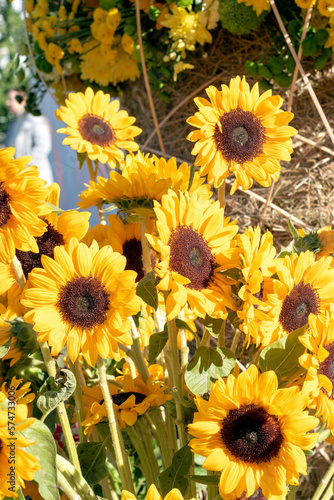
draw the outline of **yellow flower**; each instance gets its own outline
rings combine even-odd
[[[46,205],[45,198],[48,190],[44,189],[46,182],[39,177],[39,173],[36,166],[26,166],[32,158],[27,155],[14,160],[15,148],[5,148],[0,151],[0,195],[1,199],[0,222],[0,228],[6,231],[13,241],[16,248],[20,250],[38,252],[38,247],[34,237],[42,235],[46,230],[46,224],[41,218],[51,212],[51,208]]]
[[[152,158],[139,152],[135,155],[129,153],[122,165],[122,175],[115,171],[111,172],[109,180],[98,176],[97,182],[91,181],[89,188],[80,194],[81,201],[77,204],[83,209],[99,203],[114,203],[120,210],[148,217],[154,217],[153,206],[153,200],[161,201],[162,194],[166,194],[169,188],[175,191],[186,191],[189,186],[191,168],[184,162],[178,167],[174,156],[167,161],[163,158],[158,158],[154,154]],[[199,174],[195,172],[190,192],[196,191],[199,195],[207,197],[211,195],[209,186],[204,183],[204,179],[199,177]]]
[[[324,321],[312,314],[309,316],[309,330],[299,337],[299,341],[308,349],[309,353],[304,354],[299,358],[299,362],[307,371],[306,380],[305,378],[303,390],[311,392],[312,402],[310,407],[315,408],[317,416],[322,416],[327,426],[334,435],[334,396],[333,392],[334,380],[332,366],[334,355],[334,319],[333,315],[327,314]]]
[[[34,253],[17,250],[16,255],[21,263],[25,277],[27,278],[29,273],[36,267],[42,267],[41,258],[43,254],[53,258],[54,254],[54,247],[68,243],[72,237],[76,237],[80,241],[88,230],[90,214],[89,212],[78,212],[75,210],[58,214],[54,212],[46,216],[45,220],[47,224],[47,230],[42,236],[35,238],[38,246],[38,252]],[[48,188],[49,193],[45,200],[57,208],[59,204],[60,189],[59,184],[53,183]]]
[[[127,346],[132,344],[130,331],[131,325],[128,317],[139,312],[140,300],[135,293],[135,282],[136,272],[124,270],[126,259],[106,245],[100,251],[96,242],[89,247],[72,237],[68,245],[55,247],[54,252],[54,259],[43,255],[42,260],[43,269],[35,269],[30,273],[26,288],[23,293],[22,304],[31,309],[24,317],[27,322],[34,323],[34,328],[38,335],[37,339],[41,342],[47,341],[51,347],[51,355],[58,355],[66,343],[68,354],[73,363],[81,353],[90,366],[95,366],[98,354],[103,358],[110,357],[119,361],[123,354],[117,343],[119,342]]]
[[[127,425],[131,426],[135,424],[139,415],[143,415],[150,407],[162,405],[168,400],[172,399],[172,396],[164,393],[168,386],[163,385],[163,368],[159,365],[151,365],[148,367],[149,377],[146,383],[143,381],[142,376],[137,374],[136,378],[132,379],[125,362],[123,366],[123,375],[114,379],[121,386],[110,383],[108,385],[113,401],[116,412],[121,428],[123,428]],[[102,392],[100,386],[84,387],[83,403],[85,410],[85,420],[81,423],[85,428],[85,434],[90,434],[96,424],[107,417],[107,413]]]
[[[0,442],[3,446],[0,446],[0,499],[7,497],[17,497],[16,490],[20,487],[25,487],[25,481],[33,481],[35,472],[41,468],[36,457],[24,449],[33,443],[21,435],[20,432],[27,428],[36,420],[32,418],[27,419],[28,411],[26,404],[22,403],[15,405],[15,421],[9,420],[8,403],[5,402],[8,395],[15,398],[16,382],[20,382],[16,380],[14,385],[7,388],[7,392],[3,392],[3,385],[0,394],[0,401],[2,404],[0,411]],[[12,432],[15,432],[15,444],[10,446],[7,444],[13,441]],[[15,470],[13,474],[13,461],[12,463],[13,453],[15,457]]]
[[[235,248],[232,240],[238,229],[236,225],[228,223],[224,216],[224,210],[220,208],[218,201],[212,204],[210,200],[199,198],[197,194],[181,193],[177,194],[170,190],[167,195],[162,196],[161,204],[155,201],[157,236],[147,235],[148,242],[157,254],[157,262],[155,266],[155,271],[160,280],[157,286],[158,290],[168,293],[166,304],[167,319],[171,320],[176,317],[187,303],[197,316],[203,317],[207,315],[218,318],[227,318],[227,308],[235,309],[230,286],[231,281],[220,272],[238,266],[239,250]]]
[[[237,315],[243,321],[238,327],[245,333],[248,343],[251,339],[258,344],[261,337],[261,320],[267,320],[267,315],[266,311],[271,308],[262,301],[263,286],[265,277],[268,278],[272,275],[268,269],[274,258],[276,253],[273,243],[273,236],[268,230],[261,238],[261,231],[259,227],[253,228],[250,227],[246,229],[244,234],[236,236],[237,244],[242,250],[241,257],[241,282],[242,286],[239,290],[238,295],[242,301],[242,305],[237,311]],[[261,306],[261,311],[258,306]]]
[[[131,54],[134,50],[134,40],[126,33],[124,33],[122,37],[122,42],[121,40],[122,46],[123,48],[126,53]]]
[[[195,102],[199,109],[195,115],[189,118],[187,122],[198,129],[188,134],[188,140],[196,143],[192,151],[192,155],[197,155],[195,165],[200,167],[201,176],[208,175],[208,182],[218,188],[230,173],[234,172],[236,177],[231,190],[232,195],[240,185],[245,191],[251,187],[254,179],[262,185],[267,187],[271,184],[271,180],[278,180],[280,169],[279,160],[290,160],[292,142],[290,137],[298,131],[287,125],[293,117],[292,113],[285,112],[280,109],[284,100],[279,96],[272,96],[270,89],[260,96],[257,82],[250,92],[250,88],[244,77],[241,81],[239,76],[230,81],[229,87],[223,84],[220,91],[213,86],[205,89],[210,100],[196,97]]]
[[[177,77],[179,73],[184,71],[187,69],[193,69],[195,66],[191,64],[185,63],[182,61],[178,61],[180,62],[175,63],[173,69],[174,69],[173,78],[174,81],[177,81]]]
[[[175,488],[170,491],[164,498],[162,498],[154,484],[152,484],[149,488],[145,497],[145,500],[184,500],[183,496],[179,490]],[[122,490],[121,496],[121,500],[137,500],[136,496],[132,493],[126,490]],[[192,498],[191,500],[196,500]]]
[[[169,37],[178,42],[180,40],[184,41],[186,50],[195,50],[196,42],[202,45],[212,42],[212,37],[209,31],[200,23],[200,12],[196,13],[179,6],[174,5],[172,9],[172,14],[166,13],[165,20],[161,21],[161,25],[170,29]]]
[[[321,15],[325,16],[326,17],[330,17],[334,11],[334,0],[318,0],[317,7]]]
[[[300,8],[307,9],[314,5],[315,4],[317,0],[295,0],[295,2]]]
[[[317,433],[305,434],[318,425],[318,419],[309,415],[305,409],[309,402],[309,396],[296,387],[277,389],[278,383],[276,375],[273,371],[266,372],[260,375],[256,367],[252,365],[238,376],[230,375],[225,382],[222,378],[212,385],[208,402],[197,395],[195,401],[198,411],[194,417],[194,422],[188,426],[189,432],[194,437],[189,444],[193,452],[206,457],[203,468],[207,470],[220,471],[219,493],[226,500],[233,500],[241,496],[244,491],[249,498],[260,486],[266,499],[277,495],[283,500],[287,492],[287,484],[298,485],[299,474],[306,474],[306,458],[303,450],[313,449],[318,437]]]
[[[308,318],[311,313],[324,319],[326,310],[329,310],[334,294],[334,269],[331,265],[332,261],[331,257],[321,259],[316,262],[312,252],[308,251],[299,255],[295,254],[275,260],[271,269],[272,274],[277,274],[278,279],[273,279],[266,288],[267,282],[264,283],[263,296],[263,301],[271,307],[266,320],[261,321],[262,345],[267,345],[308,324]]]
[[[133,141],[134,137],[141,133],[141,129],[132,125],[136,118],[128,116],[127,112],[123,110],[119,111],[120,104],[118,99],[110,102],[110,95],[99,91],[95,94],[89,86],[84,94],[80,93],[70,93],[66,102],[66,106],[62,106],[55,112],[58,119],[64,121],[68,126],[57,131],[69,135],[64,139],[63,144],[69,145],[73,149],[81,153],[87,152],[89,158],[93,160],[98,160],[102,163],[108,163],[114,167],[117,160],[120,161],[124,156],[123,149],[130,151],[138,150],[138,145]]]
[[[258,16],[265,10],[269,10],[270,8],[270,1],[268,0],[238,0],[238,3],[244,3],[248,6],[254,8],[252,9],[256,11],[257,16]]]

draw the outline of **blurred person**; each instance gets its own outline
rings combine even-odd
[[[52,136],[50,123],[45,116],[35,116],[25,111],[25,107],[27,99],[27,95],[20,89],[11,89],[8,93],[6,104],[10,113],[14,115],[15,119],[10,123],[5,142],[6,147],[15,147],[15,158],[28,155],[34,157],[28,165],[36,165],[40,173],[40,177],[46,181],[48,185],[54,182],[54,178],[51,165],[48,159],[48,156],[52,148]],[[16,98],[16,95],[23,99],[20,103]]]

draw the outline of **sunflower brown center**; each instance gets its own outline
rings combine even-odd
[[[114,132],[110,124],[101,117],[91,114],[86,114],[79,120],[78,124],[78,128],[80,133],[84,140],[101,147],[107,147],[112,145],[116,141],[116,137]]]
[[[16,250],[16,255],[21,263],[24,274],[27,279],[29,273],[33,269],[37,267],[42,268],[41,258],[43,254],[49,257],[54,258],[54,247],[62,245],[65,243],[63,235],[58,232],[51,224],[47,223],[47,231],[41,236],[35,238],[40,251],[36,253],[30,251],[26,252],[18,250]]]
[[[11,210],[9,202],[10,198],[3,185],[3,182],[0,182],[0,227],[3,227],[7,222],[11,214]]]
[[[219,122],[215,127],[214,135],[213,135],[217,150],[220,151],[226,161],[233,161],[239,164],[254,160],[263,153],[263,146],[266,141],[265,130],[259,118],[249,111],[245,111],[240,108],[236,108],[226,113],[221,116]]]
[[[328,357],[323,361],[320,364],[318,370],[318,374],[321,374],[326,376],[332,383],[334,389],[334,341],[329,344],[324,346],[325,348],[329,353]],[[328,392],[323,388],[321,388],[324,393],[332,400],[334,400],[334,398],[333,389],[331,395],[329,396]]]
[[[73,327],[78,327],[84,329],[90,329],[103,323],[107,317],[107,313],[110,304],[109,297],[104,285],[96,278],[91,276],[87,277],[80,276],[72,278],[69,282],[62,286],[58,295],[58,301],[56,305],[63,319]]]
[[[201,290],[207,287],[213,273],[214,267],[214,259],[207,243],[201,235],[188,226],[178,226],[169,238],[168,244],[170,247],[170,259],[169,266],[171,270],[189,279],[190,283],[186,286],[192,289]]]
[[[252,463],[259,463],[268,462],[273,458],[277,456],[283,441],[283,437],[280,430],[280,425],[277,417],[268,413],[264,408],[253,404],[242,406],[239,408],[231,410],[222,425],[221,434],[223,442],[233,456],[245,462]]]
[[[143,260],[142,247],[141,242],[135,238],[132,238],[124,243],[123,248],[123,255],[126,257],[127,261],[126,265],[125,270],[133,270],[137,272],[136,282],[138,282],[144,277],[145,273],[145,268]]]
[[[125,402],[131,395],[135,395],[135,404],[139,404],[143,401],[145,400],[146,396],[143,394],[136,392],[123,392],[125,393],[120,393],[113,396],[112,395],[113,402],[119,406]]]
[[[309,284],[301,282],[294,286],[290,293],[286,297],[283,302],[279,317],[279,321],[286,333],[289,333],[298,329],[307,324],[309,314],[312,313],[316,315],[319,313],[319,297],[317,291]]]

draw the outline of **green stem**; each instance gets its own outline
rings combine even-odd
[[[108,387],[106,372],[106,368],[102,358],[99,355],[97,362],[97,366],[100,379],[100,384],[107,412],[110,431],[116,459],[117,468],[119,473],[123,488],[133,493],[135,493],[131,472],[128,456],[124,444],[117,418],[115,413],[112,399]]]
[[[61,402],[57,407],[57,412],[60,423],[63,433],[66,445],[70,460],[77,470],[81,473],[81,468],[78,456],[76,447],[67,413],[66,408],[64,402]],[[48,344],[45,341],[44,343],[40,343],[40,347],[43,357],[46,368],[49,376],[54,378],[56,376],[55,359],[51,356]]]
[[[334,461],[333,461],[322,479],[311,500],[320,500],[320,499],[330,483],[332,481],[334,473]]]
[[[225,326],[226,322],[227,321],[223,320],[221,329],[220,330],[218,336],[218,341],[217,346],[221,348],[221,347],[225,347]]]
[[[82,426],[82,421],[85,419],[82,392],[82,388],[81,390],[82,385],[86,385],[85,380],[83,384],[84,379],[80,364],[79,359],[77,359],[74,364],[69,360],[69,365],[76,378],[76,387],[74,393],[75,405],[75,409],[77,417],[78,426],[80,441],[82,443],[87,441],[87,437],[84,433],[84,430]]]
[[[86,481],[74,466],[60,455],[56,455],[56,465],[58,470],[65,478],[69,483],[74,490],[79,494],[79,499],[84,500],[96,500],[96,497],[92,489]]]
[[[139,458],[140,463],[139,467],[140,467],[145,478],[147,486],[150,486],[151,484],[155,484],[154,476],[149,463],[146,456],[146,451],[142,441],[141,437],[139,437],[136,431],[133,426],[127,426],[126,430],[137,453]]]
[[[177,443],[177,436],[174,418],[166,411],[165,415],[166,421],[166,426],[168,438],[168,443],[170,447],[170,451],[172,456],[173,457],[176,452],[178,448]]]
[[[224,209],[226,204],[225,201],[225,180],[223,180],[223,183],[218,188],[218,200],[220,204],[220,207]]]
[[[144,417],[139,417],[137,421],[136,426],[138,426],[140,434],[140,438],[143,442],[146,453],[147,458],[153,473],[154,482],[157,486],[158,483],[158,476],[160,475],[160,471],[157,459],[153,448],[152,441],[152,434],[150,426],[149,427],[148,422]]]
[[[115,490],[112,486],[111,481],[110,482],[111,477],[109,475],[99,482],[102,488],[103,493],[103,497],[107,500],[118,500],[118,497]]]
[[[218,494],[218,486],[216,485],[208,485],[208,500],[213,500]],[[216,473],[217,472],[208,470],[207,473],[208,476],[216,475]]]
[[[203,326],[203,335],[200,344],[200,346],[207,346],[209,344],[210,340],[210,334],[208,330]]]
[[[180,370],[179,359],[179,352],[177,344],[177,340],[178,328],[177,330],[175,319],[168,321],[167,322],[169,345],[171,356],[171,369],[172,373],[169,374],[172,381],[173,387],[176,387],[178,393],[181,398],[183,397],[183,379],[182,374]],[[179,435],[180,447],[185,446],[188,442],[186,431],[184,412],[184,408],[179,401],[175,398],[176,412],[177,416],[176,423]]]
[[[69,499],[70,500],[80,500],[80,497],[77,492],[73,489],[67,480],[62,473],[58,470],[57,471],[57,485],[66,495]]]
[[[289,485],[289,489],[288,493],[287,500],[295,500],[296,492],[296,486],[294,485]]]
[[[235,354],[238,344],[240,336],[241,333],[239,329],[236,329],[234,335],[231,346],[231,351]]]
[[[144,260],[146,273],[150,271],[151,267],[150,248],[149,248],[146,236],[148,220],[147,218],[145,219],[141,219],[140,224],[140,232],[142,249]]]
[[[96,174],[95,174],[91,159],[88,157],[88,153],[86,156],[86,161],[90,178],[90,180],[96,182]],[[106,222],[104,214],[102,210],[102,206],[101,205],[97,205],[97,209],[100,221],[101,224],[106,225]]]
[[[137,370],[142,376],[145,383],[146,383],[149,377],[149,373],[143,354],[140,344],[140,334],[139,334],[133,319],[134,318],[130,317],[132,324],[132,333],[133,343],[130,349],[127,354],[134,362],[136,366]]]
[[[173,455],[171,448],[169,444],[169,436],[168,436],[165,423],[163,419],[161,410],[162,409],[158,408],[149,412],[149,414],[146,412],[145,416],[150,426],[159,447],[163,466],[164,470],[171,464]]]

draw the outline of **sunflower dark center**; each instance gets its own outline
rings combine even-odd
[[[41,257],[43,254],[54,259],[54,247],[62,245],[65,243],[63,235],[58,232],[51,224],[47,223],[47,231],[41,236],[35,238],[40,251],[36,253],[30,251],[26,252],[18,250],[16,250],[16,255],[21,263],[24,274],[27,279],[29,273],[33,269],[37,267],[42,268]]]
[[[312,313],[317,315],[319,311],[319,297],[317,291],[309,284],[301,282],[294,286],[290,293],[286,297],[283,302],[279,317],[279,321],[286,333],[289,333],[302,327],[307,324],[309,314]]]
[[[145,273],[145,266],[144,266],[142,250],[141,242],[135,238],[132,238],[124,243],[123,248],[123,255],[126,257],[127,261],[126,265],[125,270],[133,270],[137,272],[136,282],[138,282],[144,277]]]
[[[263,146],[266,141],[265,130],[260,119],[256,117],[251,111],[245,111],[240,108],[236,108],[222,115],[215,127],[214,138],[217,150],[220,151],[226,161],[233,161],[239,164],[254,160],[263,153]]]
[[[328,357],[323,361],[320,364],[318,370],[318,374],[321,374],[326,376],[332,383],[334,389],[334,342],[331,342],[331,343],[324,346],[325,348],[329,353]],[[324,393],[332,400],[334,400],[334,398],[333,389],[331,395],[329,396],[328,392],[323,388],[321,388]]]
[[[135,395],[135,404],[139,404],[144,401],[147,396],[143,394],[136,392],[123,392],[125,393],[120,393],[113,396],[112,395],[113,402],[119,406],[125,402],[131,395]]]
[[[101,117],[91,114],[86,114],[79,120],[78,124],[78,128],[80,133],[84,140],[101,147],[106,147],[110,146],[115,142],[116,138],[113,130],[109,123]]]
[[[80,276],[72,278],[69,282],[62,286],[58,295],[58,301],[56,305],[63,319],[73,327],[78,327],[84,329],[90,329],[103,323],[107,317],[107,313],[110,304],[109,297],[104,285],[96,278],[91,276],[87,277]]]
[[[171,270],[189,279],[190,283],[186,286],[192,289],[201,290],[207,287],[213,273],[214,267],[214,259],[207,243],[201,235],[188,226],[178,226],[169,238],[168,244],[170,247],[170,259],[169,266]]]
[[[9,202],[10,198],[3,185],[3,182],[0,182],[0,227],[3,227],[7,222],[10,217],[11,213],[11,210]]]
[[[270,414],[263,408],[256,405],[247,405],[230,411],[227,417],[223,422],[221,433],[222,439],[225,445],[233,456],[245,462],[252,463],[259,463],[268,462],[273,458],[277,456],[283,441],[283,437],[280,430],[280,425],[276,416]]]

